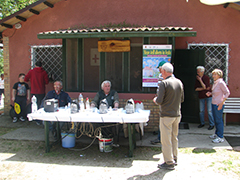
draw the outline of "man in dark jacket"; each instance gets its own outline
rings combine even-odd
[[[117,108],[119,107],[119,99],[118,94],[115,90],[111,90],[111,82],[107,80],[106,80],[102,82],[101,86],[101,90],[97,92],[96,96],[94,98],[91,102],[91,107],[95,107],[99,108],[100,102],[104,99],[106,99],[108,106],[108,107]],[[112,127],[104,127],[106,124],[102,123],[96,124],[95,122],[95,127],[100,126],[101,126],[101,130],[104,137],[109,137],[114,136],[114,140],[117,144],[119,140],[118,135],[118,130],[116,131],[115,126],[119,126],[115,123],[111,124]],[[108,123],[109,126],[110,126],[110,123]],[[118,129],[118,127],[116,128]]]
[[[50,99],[57,99],[59,104],[59,107],[64,107],[70,103],[71,103],[71,99],[69,95],[67,94],[69,93],[64,92],[62,89],[62,82],[60,81],[55,81],[54,84],[54,90],[48,92],[44,99],[43,99],[41,107],[43,107],[43,104],[45,100]]]
[[[160,83],[158,88],[157,95],[152,101],[160,106],[160,126],[161,140],[164,163],[158,165],[158,168],[171,170],[175,169],[175,165],[177,164],[178,150],[178,131],[179,125],[181,118],[181,104],[184,100],[184,94],[183,85],[181,81],[173,76],[173,66],[169,63],[165,63],[162,67],[162,75],[164,80]]]
[[[114,108],[118,108],[119,104],[119,99],[118,94],[115,90],[111,90],[111,82],[107,80],[106,80],[102,82],[101,86],[102,90],[99,91],[96,95],[91,103],[91,107],[95,107],[99,108],[99,107],[101,100],[106,99],[108,103],[108,106]]]
[[[37,99],[37,105],[39,110],[42,101],[45,96],[45,85],[49,83],[49,80],[47,72],[42,68],[42,63],[39,61],[38,60],[35,64],[35,68],[31,69],[27,74],[24,79],[25,82],[28,82],[30,79],[31,87],[31,96],[35,95],[35,96]]]
[[[43,107],[44,101],[48,99],[57,99],[59,104],[59,107],[64,107],[70,103],[71,103],[71,99],[68,93],[64,92],[62,89],[62,82],[60,81],[55,81],[54,84],[54,90],[48,92],[47,94],[42,101],[41,107]],[[51,121],[49,128],[49,129],[52,133],[55,139],[56,140],[57,140],[57,136],[56,123],[52,122]],[[65,123],[60,123],[60,126],[61,128],[64,124]]]

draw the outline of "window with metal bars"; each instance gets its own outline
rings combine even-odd
[[[31,50],[30,48],[31,56],[31,67],[34,68],[35,64],[35,62],[40,61],[42,62],[42,66],[44,70],[48,73],[48,75],[52,81],[58,80],[62,80],[62,45],[31,45]]]
[[[223,72],[223,78],[226,83],[228,83],[228,79],[229,53],[230,49],[229,48],[229,44],[221,43],[223,44],[212,43],[214,44],[208,43],[188,43],[188,49],[204,49],[205,51],[205,74],[209,76],[210,78],[211,83],[213,83],[212,75],[211,72],[215,69],[217,68],[222,70]]]

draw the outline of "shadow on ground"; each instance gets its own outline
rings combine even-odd
[[[231,146],[231,147],[235,147],[240,146],[240,137],[230,136],[224,136],[225,138]]]

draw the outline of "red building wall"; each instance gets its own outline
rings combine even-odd
[[[142,26],[180,26],[193,27],[193,31],[197,31],[197,37],[182,37],[176,38],[176,49],[187,49],[187,42],[206,43],[230,43],[229,76],[229,87],[232,97],[236,97],[240,96],[238,79],[240,78],[238,72],[240,54],[239,49],[240,35],[239,31],[240,27],[240,15],[238,11],[230,8],[225,8],[221,5],[215,6],[209,6],[202,4],[198,1],[191,0],[187,2],[184,0],[173,0],[169,1],[163,0],[133,0],[129,1],[123,0],[87,0],[62,0],[54,5],[54,8],[49,8],[41,12],[40,15],[34,15],[25,22],[21,22],[22,28],[17,30],[15,29],[8,29],[3,32],[3,36],[9,37],[10,80],[10,88],[18,79],[18,74],[22,72],[27,73],[30,68],[30,45],[49,44],[61,44],[61,39],[40,40],[36,37],[39,32],[71,28],[100,26],[105,25],[110,23],[115,24],[124,23]],[[47,88],[47,91],[53,88],[51,83]]]

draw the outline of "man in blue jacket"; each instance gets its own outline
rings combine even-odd
[[[44,98],[42,102],[43,102],[48,99],[53,99],[53,98],[58,100],[59,104],[59,107],[65,107],[69,103],[71,102],[71,98],[70,97],[67,93],[62,90],[62,82],[60,81],[55,81],[54,84],[54,90],[48,92],[46,96]]]
[[[70,103],[71,103],[71,99],[69,95],[67,94],[69,93],[64,92],[62,89],[62,82],[60,81],[55,81],[54,84],[54,90],[48,92],[46,96],[44,98],[42,102],[41,108],[42,106],[43,108],[43,104],[45,100],[49,99],[53,99],[53,98],[58,100],[59,106],[60,107],[64,107]],[[49,129],[52,133],[55,139],[56,139],[57,136],[56,125],[55,123],[51,122],[49,128]]]

